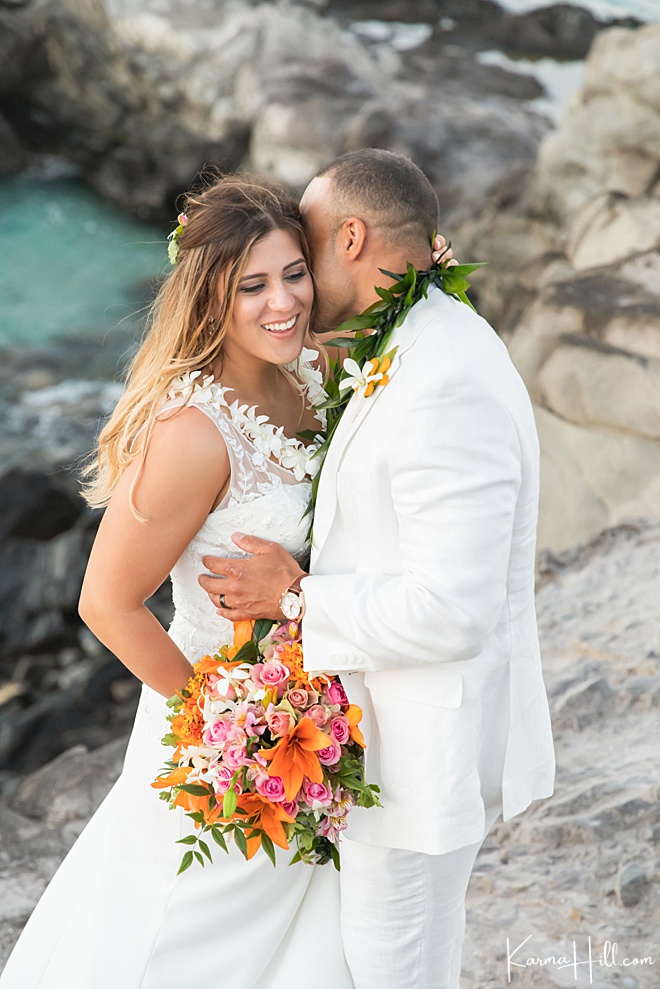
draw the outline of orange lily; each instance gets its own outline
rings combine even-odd
[[[252,637],[255,624],[254,620],[244,620],[233,623],[234,629],[234,635],[233,644],[227,650],[227,659],[231,661],[236,655],[242,646],[246,644]]]
[[[281,804],[272,802],[258,794],[242,794],[239,798],[238,809],[244,812],[254,825],[267,834],[275,844],[284,849],[288,849],[289,845],[283,823],[293,823],[294,819],[283,810]],[[252,857],[261,845],[261,835],[257,834],[247,838],[248,859]]]
[[[152,787],[160,789],[169,788],[186,782],[188,776],[191,771],[192,767],[177,767],[166,776],[160,777],[150,784]]]
[[[362,716],[362,710],[358,705],[350,704],[344,715],[348,720],[350,731],[350,737],[358,744],[365,749],[366,743],[362,732],[358,726]]]
[[[173,802],[175,806],[181,807],[186,811],[195,812],[201,809],[206,814],[208,810],[208,803],[209,795],[201,796],[194,795],[180,789],[176,794]],[[189,775],[193,767],[178,767],[170,772],[166,777],[161,777],[151,783],[151,786],[158,789],[163,789],[179,785],[186,782]],[[200,826],[196,822],[196,827]]]
[[[262,829],[271,839],[273,843],[284,849],[288,850],[289,846],[283,824],[294,822],[294,818],[288,816],[279,803],[273,803],[259,794],[243,793],[238,798],[237,808],[231,818],[225,818],[222,814],[222,803],[218,804],[213,810],[205,814],[205,819],[207,824],[222,823],[227,823],[238,817],[244,817],[252,820],[253,827]],[[246,833],[248,859],[254,855],[261,845],[261,835],[257,833],[250,836],[249,829]]]
[[[206,815],[208,812],[208,803],[210,794],[203,796],[197,796],[182,790],[179,790],[173,802],[175,806],[182,807],[185,811],[196,812],[200,810]],[[199,825],[196,821],[194,826],[199,827]]]
[[[225,667],[221,657],[206,655],[199,662],[195,664],[195,672],[200,674],[213,673],[217,673],[220,666]]]
[[[313,782],[323,783],[323,772],[316,752],[330,745],[330,738],[317,727],[310,718],[304,717],[287,735],[283,736],[271,750],[261,750],[260,754],[270,763],[267,770],[269,776],[281,776],[287,801],[295,799],[306,775]]]

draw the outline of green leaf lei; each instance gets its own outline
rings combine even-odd
[[[327,346],[334,346],[347,349],[354,360],[361,366],[369,360],[393,357],[397,348],[387,351],[389,341],[394,330],[401,325],[414,305],[423,298],[427,298],[429,288],[432,284],[474,309],[466,294],[470,284],[466,276],[486,263],[462,264],[448,267],[441,255],[427,270],[417,270],[408,262],[405,274],[395,274],[384,269],[378,269],[395,283],[389,288],[375,287],[379,299],[357,316],[348,319],[338,327],[336,332],[355,332],[355,337],[336,337],[327,342]],[[341,388],[342,381],[351,376],[341,363],[330,358],[329,374],[324,386],[329,398],[317,407],[327,411],[327,427],[322,444],[314,456],[324,459],[337,426],[353,394],[353,388]],[[311,497],[307,514],[312,512],[315,504],[322,467],[313,479]],[[299,433],[304,440],[318,438],[319,432],[311,430]],[[451,241],[442,253],[444,255],[451,246]],[[365,336],[366,329],[373,331]]]

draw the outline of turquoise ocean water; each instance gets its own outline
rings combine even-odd
[[[97,334],[102,335],[127,322],[132,324],[135,311],[149,299],[149,285],[167,266],[165,232],[156,228],[136,223],[73,178],[48,180],[25,174],[0,178],[0,258],[0,348],[15,344],[42,344],[55,337]]]

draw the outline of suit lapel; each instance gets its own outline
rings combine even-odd
[[[329,533],[336,511],[336,476],[344,455],[352,439],[363,422],[377,403],[381,395],[389,385],[383,387],[377,386],[373,393],[365,398],[356,393],[352,396],[335,431],[323,465],[315,509],[313,533],[313,562],[317,560]],[[416,305],[406,319],[393,333],[387,350],[398,347],[388,374],[390,379],[399,371],[404,353],[412,347],[427,322],[425,316],[426,306],[421,302]],[[438,290],[433,285],[428,293]]]

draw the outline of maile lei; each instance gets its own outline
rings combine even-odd
[[[390,288],[375,287],[379,299],[358,315],[347,320],[338,327],[337,333],[348,332],[355,333],[352,337],[339,336],[325,343],[329,346],[347,349],[351,354],[341,362],[329,358],[329,373],[324,386],[328,399],[316,407],[327,412],[327,425],[323,440],[314,456],[323,461],[335,431],[355,391],[367,399],[377,388],[388,384],[388,371],[397,348],[387,349],[394,330],[401,325],[414,305],[427,296],[431,284],[474,309],[466,294],[470,284],[466,277],[485,263],[475,263],[450,266],[443,257],[451,247],[451,242],[443,251],[435,253],[433,262],[427,270],[417,270],[408,262],[405,274],[396,274],[380,268],[381,273],[395,282]],[[313,512],[321,471],[313,477],[311,499],[307,513]],[[299,434],[305,440],[319,439],[318,431],[306,431]]]

